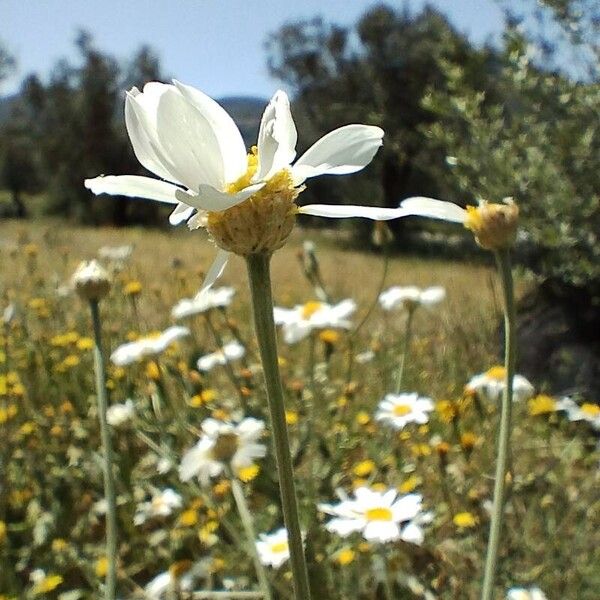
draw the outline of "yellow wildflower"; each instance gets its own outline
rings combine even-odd
[[[463,529],[472,528],[476,526],[478,522],[478,518],[469,512],[461,512],[456,514],[453,518],[453,522],[458,528]]]

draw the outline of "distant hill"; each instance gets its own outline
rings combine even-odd
[[[254,97],[237,96],[235,97],[227,97],[217,100],[232,117],[240,129],[245,142],[248,147],[256,143],[259,125],[262,113],[268,101],[262,98]],[[9,120],[13,107],[19,102],[19,95],[15,94],[10,96],[0,97],[0,126]]]

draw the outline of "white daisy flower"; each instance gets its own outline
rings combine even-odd
[[[170,219],[172,225],[189,220],[190,227],[211,227],[211,217],[248,200],[265,186],[285,184],[280,188],[292,202],[301,190],[305,179],[321,175],[342,175],[356,172],[368,165],[382,143],[383,131],[378,127],[356,124],[346,125],[329,133],[315,143],[292,165],[296,156],[297,131],[291,114],[289,99],[283,91],[277,91],[266,108],[260,124],[256,152],[248,156],[241,134],[232,119],[220,105],[197,89],[174,80],[173,85],[151,82],[144,86],[143,93],[134,87],[126,96],[125,111],[126,126],[136,156],[142,165],[161,179],[138,176],[106,176],[86,180],[84,185],[97,195],[103,193],[143,198],[176,205]],[[300,213],[328,217],[364,217],[379,220],[393,219],[411,213],[402,209],[355,206],[310,205],[297,209]],[[221,273],[232,251],[221,248],[203,286],[208,288]]]
[[[178,589],[184,592],[191,592],[195,581],[199,578],[205,577],[209,574],[210,560],[204,560],[194,563],[188,571],[180,577],[175,578],[169,571],[162,572],[149,582],[144,588],[144,598],[147,600],[162,600],[166,599],[173,583],[177,583]]]
[[[218,365],[224,365],[229,362],[240,359],[245,355],[245,347],[237,341],[233,341],[228,343],[221,349],[203,356],[197,360],[197,368],[203,372],[208,372]]]
[[[507,593],[506,600],[548,600],[545,594],[537,587],[533,587],[528,589],[524,588],[513,588],[509,589]]]
[[[569,397],[565,397],[557,402],[557,410],[566,411],[567,417],[570,421],[587,421],[595,430],[600,431],[600,405],[593,403],[586,403],[578,404]]]
[[[111,354],[111,361],[118,366],[123,366],[131,364],[146,357],[158,355],[165,351],[168,346],[174,342],[191,334],[187,327],[173,326],[156,336],[147,336],[120,346]]]
[[[134,518],[134,525],[140,525],[153,518],[162,517],[167,517],[172,514],[174,510],[179,509],[182,505],[182,497],[170,487],[152,494],[152,500],[138,504]]]
[[[389,393],[379,404],[375,416],[376,420],[381,421],[389,425],[398,430],[404,428],[407,424],[412,423],[424,424],[429,421],[429,412],[434,411],[434,402],[429,398],[425,397],[421,397],[416,393],[409,393],[393,394]]]
[[[211,418],[204,420],[201,426],[203,434],[197,444],[185,453],[179,468],[179,476],[182,481],[187,481],[197,476],[202,484],[207,485],[212,477],[219,476],[228,466],[235,473],[244,468],[254,464],[255,459],[264,457],[266,453],[266,446],[257,442],[264,433],[265,426],[264,422],[253,418],[246,418],[236,424],[218,421]]]
[[[120,427],[131,421],[135,415],[135,409],[133,401],[131,399],[127,399],[125,403],[111,405],[107,410],[106,416],[108,424],[114,427]]]
[[[279,568],[282,564],[288,560],[290,555],[289,550],[287,529],[281,528],[269,534],[259,534],[259,539],[255,542],[259,557],[260,562],[264,565],[275,568]]]
[[[398,286],[393,286],[379,295],[379,302],[384,310],[389,311],[397,309],[401,309],[411,311],[421,306],[429,308],[438,304],[445,299],[446,293],[443,287],[437,286],[421,289],[415,286],[408,286],[404,287]]]
[[[476,394],[479,398],[493,403],[501,400],[505,387],[505,368],[502,366],[494,366],[484,373],[475,376],[469,381],[465,387],[466,394]],[[533,397],[535,392],[533,385],[523,376],[515,374],[513,380],[513,401],[526,401]]]
[[[276,325],[283,326],[284,339],[286,343],[293,344],[305,338],[315,329],[350,329],[353,325],[348,319],[356,311],[356,303],[350,298],[333,305],[317,301],[310,301],[302,305],[298,305],[291,309],[274,307],[274,318]]]
[[[134,249],[133,245],[124,245],[120,246],[104,246],[98,249],[98,256],[102,259],[120,264],[125,262],[131,255]]]
[[[172,309],[171,314],[174,319],[179,319],[203,313],[213,308],[229,306],[235,293],[234,289],[230,287],[222,287],[220,288],[207,289],[197,294],[193,298],[180,300]]]
[[[354,491],[355,499],[343,499],[338,505],[326,504],[319,504],[319,510],[335,517],[326,524],[327,531],[346,537],[355,532],[360,532],[366,540],[382,543],[401,539],[413,542],[423,539],[419,528],[420,524],[428,520],[429,516],[425,516],[421,513],[422,505],[422,496],[418,494],[409,494],[398,498],[398,492],[394,489],[390,489],[385,492],[376,492],[364,486]]]

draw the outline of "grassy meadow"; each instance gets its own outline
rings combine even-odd
[[[350,297],[358,303],[351,330],[319,331],[291,346],[280,339],[280,361],[310,575],[315,598],[375,600],[382,597],[386,577],[399,598],[477,599],[486,546],[493,481],[497,408],[464,391],[469,378],[496,365],[500,355],[501,298],[493,266],[399,256],[362,252],[337,240],[337,233],[296,229],[289,243],[272,258],[275,305],[288,308],[316,299],[299,261],[304,239],[314,241],[324,284],[334,303]],[[169,230],[83,228],[45,220],[33,222],[4,222],[0,227],[2,310],[12,303],[16,313],[5,321],[0,358],[0,599],[27,598],[98,599],[105,571],[103,491],[95,395],[89,308],[67,287],[80,260],[94,258],[102,246],[134,245],[133,254],[114,271],[112,291],[100,305],[106,351],[174,324],[170,310],[180,299],[195,295],[215,253],[203,232],[189,232],[185,227]],[[204,418],[238,421],[246,415],[267,421],[267,455],[240,477],[257,535],[282,528],[273,455],[269,446],[267,407],[251,322],[244,262],[233,258],[218,286],[232,286],[237,291],[230,306],[180,320],[192,333],[157,355],[123,367],[106,362],[110,405],[133,403],[134,416],[112,428],[115,451],[119,538],[119,598],[188,598],[192,591],[229,590],[232,594],[257,589],[256,576],[227,476],[220,475],[204,486],[196,480],[180,482],[178,467],[183,454],[197,442]],[[571,422],[561,413],[525,401],[515,404],[508,500],[496,598],[502,599],[510,587],[540,587],[550,599],[597,600],[600,587],[600,499],[597,437],[586,422]],[[362,486],[421,494],[431,522],[425,525],[422,545],[396,540],[381,546],[355,534],[343,538],[325,529],[328,518],[316,504],[336,502],[336,490],[351,491]],[[402,310],[386,312],[376,303],[379,292],[394,285],[443,286],[447,296],[438,306],[416,310],[402,390],[431,398],[436,405],[426,424],[410,424],[397,431],[374,419],[378,403],[393,389],[406,324]],[[195,361],[235,338],[247,349],[243,358],[202,373]],[[135,521],[141,505],[168,487],[182,498],[174,510]],[[266,571],[277,598],[292,598],[288,564]],[[165,597],[146,586],[161,573],[169,573]],[[532,382],[540,393],[544,382]]]

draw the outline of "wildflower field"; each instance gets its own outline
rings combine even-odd
[[[111,292],[99,303],[108,388],[108,423],[112,440],[117,526],[117,586],[119,598],[292,598],[288,543],[281,511],[266,395],[252,323],[244,262],[237,258],[202,302],[194,298],[211,263],[215,248],[200,232],[71,228],[60,222],[44,221],[30,224],[4,223],[1,228],[3,325],[0,359],[0,598],[99,598],[108,566],[105,542],[106,511],[93,358],[94,341],[89,308],[73,291],[70,278],[81,260],[97,258],[111,276]],[[406,598],[471,599],[479,595],[489,527],[502,377],[502,298],[493,263],[472,264],[362,252],[335,241],[338,235],[297,229],[273,259],[273,288],[287,423],[309,579],[314,598],[349,599]],[[582,400],[546,396],[543,382],[516,377],[505,515],[495,597],[597,600],[600,588],[599,418],[596,405]],[[416,286],[426,293],[391,288]],[[526,284],[517,278],[517,296]]]

